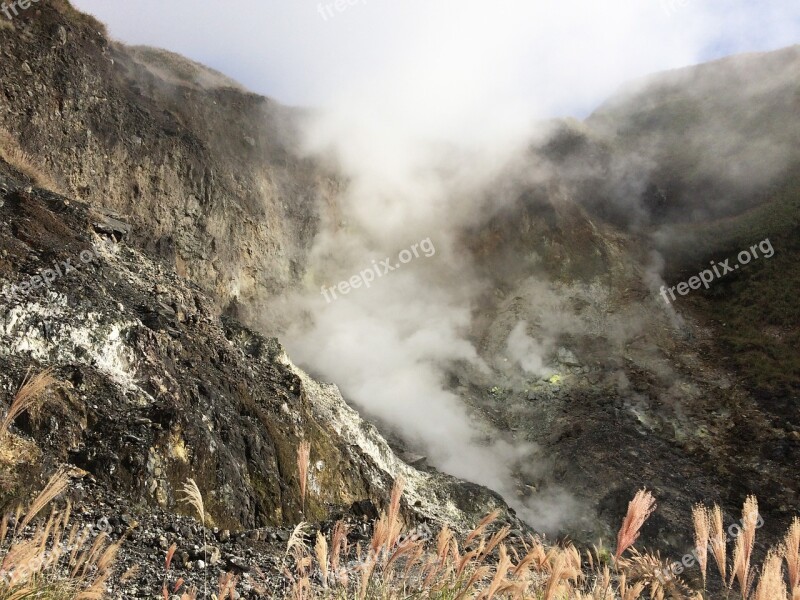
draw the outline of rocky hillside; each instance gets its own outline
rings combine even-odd
[[[29,367],[55,366],[58,382],[41,414],[19,419],[15,432],[30,451],[3,473],[5,503],[39,486],[57,463],[70,463],[89,473],[91,495],[148,522],[152,536],[137,547],[147,557],[178,505],[176,491],[188,475],[197,479],[219,531],[288,526],[303,517],[294,454],[303,436],[312,442],[312,488],[306,516],[319,520],[360,500],[380,505],[398,474],[409,480],[406,517],[463,526],[502,501],[488,491],[398,459],[379,433],[346,405],[335,386],[317,383],[292,364],[277,342],[247,328],[273,331],[257,310],[287,290],[303,288],[312,244],[347,187],[343,177],[299,153],[298,128],[305,114],[244,90],[224,76],[170,53],[111,42],[99,23],[56,0],[39,5],[0,29],[0,159],[0,286],[30,284],[39,272],[68,260],[77,268],[28,293],[9,293],[0,298],[0,383],[10,396]],[[690,545],[687,510],[696,500],[718,501],[732,514],[747,493],[759,494],[768,536],[781,531],[796,507],[800,444],[797,275],[800,187],[797,180],[800,49],[730,59],[657,76],[626,89],[584,122],[550,123],[496,184],[479,191],[494,209],[459,234],[459,248],[488,285],[472,310],[468,338],[489,369],[446,365],[450,389],[504,433],[528,445],[530,469],[518,478],[520,500],[555,485],[567,490],[578,508],[562,532],[587,541],[609,537],[635,488],[653,487],[661,506],[642,537],[673,553]],[[769,237],[776,254],[669,305],[658,292]],[[529,370],[506,357],[509,338],[522,321],[525,347],[542,362]]]
[[[667,546],[687,547],[692,539],[680,516],[692,502],[712,498],[732,509],[747,492],[755,492],[774,521],[786,522],[796,510],[798,491],[793,469],[800,459],[800,415],[797,411],[800,374],[796,348],[800,319],[796,262],[800,229],[799,155],[796,143],[800,102],[800,47],[767,54],[739,57],[650,77],[610,100],[585,122],[554,122],[523,159],[508,170],[503,185],[485,192],[503,210],[464,236],[494,289],[480,309],[475,332],[485,359],[499,366],[490,378],[462,372],[460,393],[503,427],[540,446],[539,457],[552,463],[534,486],[558,482],[577,494],[607,524],[624,505],[625,496],[638,485],[653,486],[661,505],[647,535]],[[769,239],[775,256],[760,258],[708,286],[667,304],[660,292],[726,259]],[[511,330],[522,320],[536,343],[531,346],[557,378],[545,381],[498,362]]]
[[[128,48],[108,40],[101,24],[60,1],[39,7],[0,30],[3,51],[2,74],[2,209],[0,275],[8,292],[0,300],[4,389],[13,393],[28,368],[56,367],[60,384],[43,420],[26,423],[26,430],[40,446],[36,459],[13,468],[3,498],[6,503],[41,484],[41,476],[56,463],[69,462],[87,471],[114,492],[128,496],[134,503],[176,510],[176,490],[189,475],[197,479],[216,524],[235,529],[294,524],[301,518],[295,461],[300,439],[310,439],[315,467],[307,517],[323,518],[330,508],[364,500],[381,504],[394,479],[402,475],[409,483],[410,514],[463,526],[501,501],[487,491],[440,475],[415,471],[396,457],[378,433],[348,408],[334,386],[318,384],[293,366],[278,344],[219,314],[234,315],[296,282],[303,275],[304,251],[315,233],[317,207],[330,201],[332,181],[319,167],[295,156],[297,112],[245,91],[221,75],[169,53],[146,48]],[[77,266],[45,287],[15,292],[42,271],[67,260]],[[93,254],[89,264],[80,264],[83,251]]]
[[[10,131],[71,197],[119,212],[132,225],[134,240],[146,250],[165,259],[179,275],[189,277],[211,293],[215,304],[235,315],[238,307],[256,304],[288,287],[302,276],[306,252],[317,229],[317,208],[334,202],[336,183],[323,169],[296,156],[295,123],[303,114],[245,90],[206,68],[166,52],[143,48],[128,48],[109,40],[101,24],[71,8],[64,0],[39,5],[0,30],[3,57],[0,66],[0,127]]]
[[[0,505],[7,510],[41,487],[57,465],[68,464],[80,469],[86,480],[72,496],[83,515],[110,520],[123,530],[135,520],[148,524],[126,546],[132,563],[149,563],[151,576],[164,559],[158,541],[176,521],[168,515],[191,510],[178,502],[180,486],[190,477],[196,480],[204,497],[211,525],[235,535],[256,531],[234,549],[247,569],[280,551],[255,554],[249,541],[286,540],[280,529],[305,519],[323,521],[337,510],[372,517],[385,502],[393,482],[401,476],[408,484],[403,510],[408,523],[446,523],[466,529],[487,512],[504,504],[489,491],[433,472],[420,472],[399,460],[376,430],[345,404],[335,386],[316,383],[292,364],[275,339],[266,339],[232,320],[215,315],[213,301],[201,290],[131,244],[126,224],[77,201],[26,185],[8,164],[0,165],[0,275],[4,284],[0,307],[0,388],[10,400],[29,368],[36,372],[52,366],[56,384],[47,392],[41,410],[20,417],[0,456]],[[303,438],[312,444],[308,500],[303,507],[296,464],[297,449]]]

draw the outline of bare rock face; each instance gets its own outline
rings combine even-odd
[[[4,179],[0,231],[0,278],[5,289],[0,301],[0,388],[13,392],[29,367],[55,366],[58,381],[40,414],[18,420],[18,433],[35,441],[38,451],[24,464],[3,475],[13,483],[3,493],[6,501],[41,485],[41,474],[55,463],[70,463],[85,471],[109,491],[127,497],[130,503],[178,511],[177,492],[186,478],[194,477],[204,494],[213,523],[224,529],[243,530],[326,518],[330,508],[367,500],[381,507],[398,477],[407,480],[406,511],[407,517],[467,527],[503,502],[489,491],[434,473],[419,472],[398,459],[377,431],[347,406],[335,386],[318,384],[291,363],[276,340],[264,338],[231,319],[215,317],[212,301],[199,288],[115,236],[126,229],[120,222],[110,232],[107,220],[82,204],[47,192],[18,190],[15,181]],[[296,466],[296,449],[303,438],[311,443],[309,495],[303,512]]]
[[[134,241],[150,252],[164,257],[178,274],[189,277],[210,293],[214,304],[235,314],[238,308],[256,304],[296,282],[302,275],[306,252],[317,229],[318,207],[331,205],[337,187],[331,176],[309,161],[298,157],[295,124],[303,114],[245,90],[215,72],[170,53],[146,48],[129,48],[108,40],[100,24],[60,2],[52,2],[17,18],[13,28],[0,28],[0,43],[5,57],[0,62],[0,128],[6,128],[39,163],[46,167],[69,195],[120,213],[133,227]]]

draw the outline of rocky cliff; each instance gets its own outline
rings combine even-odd
[[[0,31],[4,58],[0,67],[3,104],[0,110],[0,128],[8,129],[52,176],[69,196],[119,212],[133,227],[135,241],[148,251],[166,259],[178,274],[191,278],[211,293],[215,304],[234,313],[238,307],[260,303],[302,277],[305,254],[317,229],[318,209],[334,202],[337,182],[321,168],[297,156],[295,126],[302,113],[246,91],[217,73],[167,52],[144,48],[127,48],[108,39],[100,24],[72,9],[67,2],[51,2],[25,13]]]
[[[190,477],[196,480],[205,500],[210,523],[217,531],[256,532],[230,551],[249,556],[238,560],[247,570],[281,551],[254,554],[251,542],[263,539],[285,540],[276,530],[303,520],[324,521],[336,511],[371,516],[387,501],[389,489],[399,477],[408,482],[403,508],[408,523],[446,523],[465,530],[494,508],[505,509],[501,499],[489,491],[434,472],[419,471],[398,459],[378,432],[346,405],[335,386],[316,383],[292,363],[275,339],[264,338],[231,319],[217,316],[214,303],[201,289],[132,245],[122,223],[80,202],[25,185],[6,164],[0,170],[0,272],[4,285],[0,308],[0,388],[10,400],[27,371],[52,367],[56,383],[46,394],[41,409],[20,417],[12,433],[16,451],[0,460],[0,503],[7,508],[40,488],[57,465],[68,464],[81,469],[87,481],[71,494],[82,514],[117,523],[122,531],[121,517],[149,524],[128,543],[127,562],[149,564],[149,575],[135,585],[157,584],[156,573],[164,557],[152,552],[175,519],[168,515],[190,510],[178,501],[181,485]],[[303,439],[311,443],[308,501],[301,502],[296,450]]]

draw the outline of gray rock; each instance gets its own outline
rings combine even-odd
[[[233,569],[237,570],[241,572],[249,572],[251,567],[247,564],[244,558],[233,555],[228,555],[226,558],[226,562],[228,569]]]
[[[557,354],[557,360],[562,364],[568,366],[580,366],[580,363],[572,352],[564,347],[558,349]]]
[[[419,468],[427,463],[427,458],[426,456],[413,453],[402,453],[400,456],[407,464]]]
[[[94,230],[99,233],[115,237],[115,239],[122,239],[129,235],[131,231],[130,225],[110,216],[101,216],[93,225]]]

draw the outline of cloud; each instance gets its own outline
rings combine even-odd
[[[103,0],[76,0],[75,5],[96,15],[109,24],[112,34],[124,41],[165,47],[218,69],[257,91],[291,104],[326,105],[337,97],[347,98],[355,89],[399,92],[397,103],[407,107],[424,101],[430,108],[427,125],[452,130],[465,114],[473,117],[472,129],[482,127],[481,111],[507,106],[526,107],[532,114],[565,114],[588,111],[626,80],[648,73],[694,63],[724,54],[780,47],[800,40],[800,7],[786,0],[757,2],[710,0],[685,0],[669,15],[662,5],[672,0],[614,0],[592,4],[579,0],[373,0],[355,5],[325,22],[318,11],[325,0],[243,0],[236,5],[192,0],[141,0],[135,3]]]

